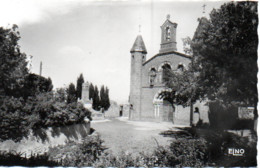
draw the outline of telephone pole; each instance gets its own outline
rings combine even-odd
[[[40,63],[40,73],[39,73],[41,77],[42,75],[42,60]]]

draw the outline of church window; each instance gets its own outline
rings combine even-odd
[[[199,113],[199,108],[197,107],[195,107],[194,113]]]
[[[156,69],[155,68],[151,68],[150,72],[149,73],[149,81],[150,87],[153,87],[155,82],[156,74]]]
[[[162,67],[162,81],[165,82],[166,82],[171,69],[171,66],[170,65],[166,63],[166,65],[165,63]]]
[[[177,70],[182,72],[184,70],[184,66],[181,64],[179,64],[177,68]]]

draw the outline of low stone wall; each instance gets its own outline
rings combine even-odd
[[[27,157],[33,154],[43,154],[43,153],[48,151],[49,147],[53,147],[58,145],[62,145],[66,144],[66,142],[70,141],[79,142],[90,133],[90,123],[91,122],[87,121],[85,123],[75,124],[66,126],[56,127],[51,127],[44,129],[39,129],[35,131],[31,131],[28,137],[24,137],[20,142],[15,142],[11,140],[7,140],[2,142],[0,142],[0,151],[13,151],[23,153],[23,156],[27,156]]]

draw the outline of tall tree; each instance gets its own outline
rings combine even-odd
[[[105,89],[105,100],[104,109],[107,110],[108,110],[108,109],[110,106],[110,101],[109,94],[109,90],[107,86]]]
[[[67,93],[67,102],[68,104],[74,102],[78,101],[77,100],[76,89],[74,84],[72,83],[70,83],[70,84],[66,91]]]
[[[84,82],[84,78],[82,72],[79,77],[77,79],[77,84],[76,89],[77,95],[77,99],[80,98],[81,100],[82,90],[82,85]]]
[[[193,54],[192,62],[189,66],[189,70],[183,72],[183,74],[171,73],[167,85],[173,89],[171,96],[172,102],[187,105],[200,99],[206,98],[212,101],[219,100],[224,105],[228,106],[235,102],[241,105],[248,105],[256,107],[258,98],[257,93],[257,47],[258,43],[257,32],[258,19],[257,14],[257,2],[233,2],[222,5],[219,10],[213,9],[209,19],[203,17],[199,19],[199,24],[196,30],[192,41],[188,38],[184,39],[184,49],[187,54]]]
[[[89,98],[91,101],[91,98],[93,102],[94,94],[94,86],[91,82],[90,84],[89,89]]]
[[[23,86],[23,84],[25,80],[25,78],[28,73],[27,63],[26,59],[26,55],[20,51],[20,47],[18,44],[19,38],[20,40],[20,35],[18,31],[17,32],[18,27],[17,25],[13,25],[13,27],[9,29],[4,28],[0,26],[0,95],[6,95],[20,97],[19,93],[17,96],[16,91],[20,90]]]
[[[105,109],[106,101],[105,89],[104,85],[102,85],[100,91],[100,105],[103,109],[104,107]]]
[[[100,110],[100,100],[98,87],[95,85],[94,89],[93,100],[93,106],[92,104],[93,109],[98,110]]]
[[[194,62],[194,70],[199,72],[199,84],[203,89],[202,94],[211,100],[220,100],[224,103],[229,104],[234,101],[238,102],[245,105],[252,105],[256,107],[258,99],[257,90],[257,50],[258,42],[257,29],[258,23],[257,6],[257,2],[245,1],[247,2],[233,2],[224,4],[217,10],[214,8],[210,15],[210,19],[202,18],[200,19],[200,23],[195,33],[192,43],[192,47],[195,59]]]

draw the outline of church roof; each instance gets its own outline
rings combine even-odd
[[[141,35],[138,35],[135,41],[131,50],[130,49],[131,54],[133,52],[138,52],[147,53],[147,51]]]
[[[174,54],[187,58],[191,59],[192,57],[192,56],[181,53],[174,51],[169,51],[171,52],[159,53],[157,54],[152,57],[142,64],[144,65],[156,58],[156,57],[169,55],[170,54]]]

